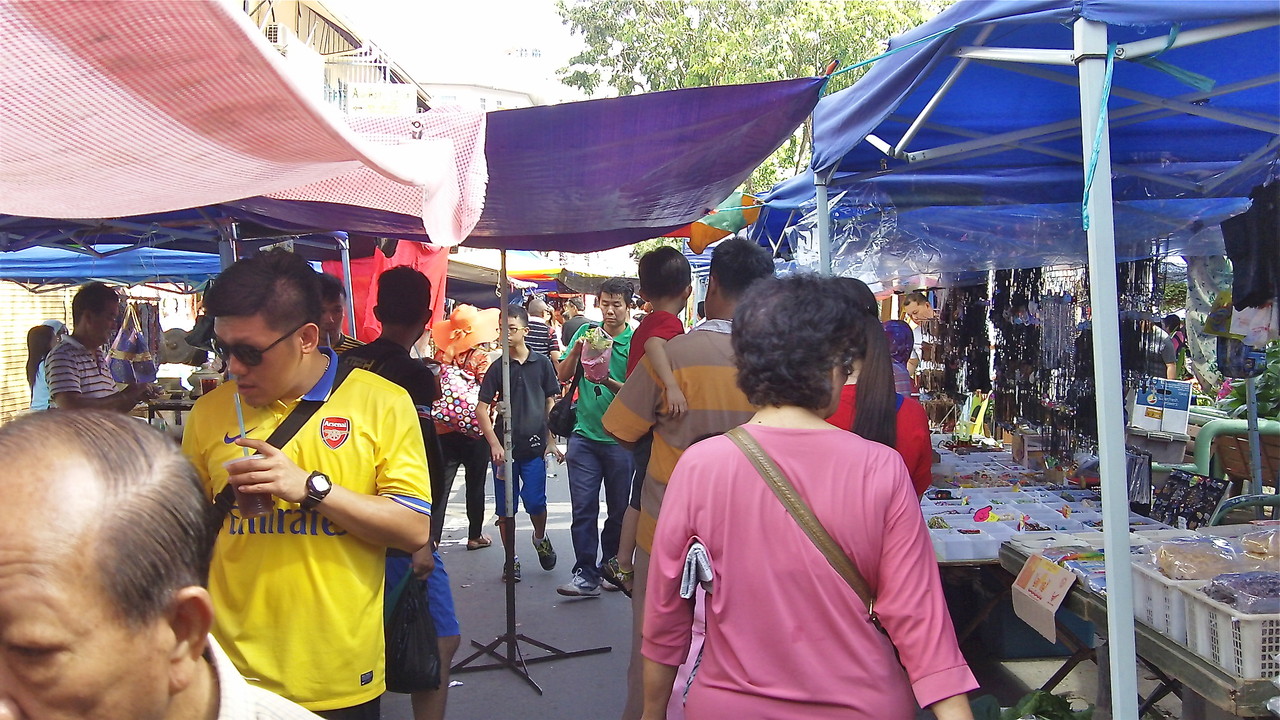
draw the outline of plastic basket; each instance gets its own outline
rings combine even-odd
[[[1202,657],[1214,663],[1230,674],[1245,679],[1267,678],[1280,676],[1280,661],[1276,657],[1280,652],[1280,614],[1250,615],[1237,612],[1234,608],[1211,599],[1198,590],[1184,590],[1188,637],[1188,647]]]
[[[1157,569],[1135,562],[1133,568],[1134,615],[1136,619],[1181,644],[1188,645],[1186,594],[1197,590],[1204,585],[1204,581],[1194,580],[1172,580],[1166,577]]]

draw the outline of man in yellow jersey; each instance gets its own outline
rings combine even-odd
[[[225,509],[228,483],[239,498],[222,523],[211,568],[210,589],[216,611],[213,634],[248,681],[294,701],[330,720],[377,719],[384,686],[383,595],[385,550],[390,547],[414,553],[430,538],[430,495],[425,451],[417,414],[407,393],[391,382],[358,368],[340,372],[336,356],[319,342],[320,291],[317,275],[300,256],[273,250],[236,263],[221,274],[205,297],[205,310],[214,319],[215,347],[235,380],[200,398],[189,417],[182,445],[212,497]],[[248,516],[253,497],[270,498],[271,507],[261,516]]]

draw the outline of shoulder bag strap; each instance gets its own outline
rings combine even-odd
[[[327,401],[301,400],[265,442],[280,450],[291,440],[308,420],[312,418]],[[229,483],[214,497],[213,504],[224,516],[234,504],[234,494]],[[348,363],[340,363],[330,393],[330,397],[337,390],[354,368]]]
[[[773,461],[754,438],[740,426],[725,433],[747,457],[760,475],[770,487],[796,522],[833,567],[866,605],[871,622],[880,632],[884,633],[874,606],[875,598],[870,588],[850,558],[843,552]]]

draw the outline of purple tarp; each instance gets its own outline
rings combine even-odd
[[[661,235],[700,218],[737,187],[804,122],[818,100],[822,78],[805,78],[767,83],[689,89],[489,113],[486,142],[489,183],[482,217],[465,245],[478,247],[585,252],[621,246]],[[253,198],[228,204],[293,226],[344,230],[354,233],[425,240],[408,217],[340,205]]]

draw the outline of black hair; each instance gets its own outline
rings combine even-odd
[[[409,266],[398,266],[389,269],[378,276],[377,304],[378,318],[382,323],[406,326],[423,326],[430,315],[431,294],[432,288],[429,279],[419,271]]]
[[[512,304],[507,307],[509,319],[516,319],[522,322],[525,327],[529,327],[530,314],[526,308],[516,304]]]
[[[699,301],[696,306],[696,314],[699,319],[706,319],[705,301]]]
[[[853,346],[860,336],[856,331],[863,313],[852,306],[836,279],[807,273],[798,273],[779,278],[762,280],[750,286],[737,306],[733,323],[732,344],[738,373],[737,384],[754,406],[794,406],[820,411],[829,406],[833,391],[831,369],[837,365],[849,367],[855,355],[864,349]],[[795,310],[800,307],[805,308],[806,322],[795,322]]]
[[[346,297],[346,289],[343,283],[342,279],[330,274],[322,272],[318,274],[320,285],[320,293],[321,301],[325,304],[340,302]]]
[[[773,262],[769,252],[759,245],[745,238],[733,237],[719,243],[713,251],[709,272],[711,277],[715,278],[721,293],[729,300],[735,300],[741,297],[746,289],[759,280],[773,276],[774,272]]]
[[[923,292],[915,291],[907,294],[902,300],[902,305],[919,303],[927,305],[930,304],[927,297]]]
[[[1182,328],[1182,319],[1177,315],[1172,313],[1165,316],[1161,322],[1162,328],[1169,334],[1173,334]]]
[[[631,307],[633,303],[634,287],[630,280],[618,277],[613,277],[602,282],[597,293],[598,297],[608,294],[622,297],[627,307]]]
[[[204,298],[205,311],[212,317],[245,317],[261,315],[272,329],[283,332],[306,323],[319,323],[321,311],[320,277],[300,255],[280,249],[267,251],[237,262],[230,266],[215,279]]]
[[[865,283],[853,278],[839,278],[836,280],[850,305],[858,311],[859,317],[853,331],[852,346],[854,360],[861,363],[856,385],[854,423],[850,430],[863,438],[892,447],[896,444],[896,422],[897,402],[892,361],[886,336],[878,317],[878,304],[873,293]]]
[[[859,309],[875,317],[879,317],[879,304],[873,292],[863,281],[853,278],[840,278],[841,286],[849,295],[851,301]]]
[[[113,307],[118,307],[121,300],[119,292],[114,288],[104,283],[95,281],[85,284],[79,288],[72,301],[72,311],[73,325],[79,325],[84,314],[88,312],[97,313]]]
[[[650,301],[659,299],[678,297],[691,285],[691,267],[687,258],[676,248],[669,246],[661,246],[642,256],[638,263],[638,271],[640,288]]]
[[[26,414],[0,428],[0,451],[7,457],[44,458],[23,472],[5,474],[3,482],[41,484],[41,473],[52,474],[72,467],[85,469],[92,482],[100,483],[106,494],[93,537],[84,538],[112,608],[127,623],[137,628],[168,611],[173,592],[188,586],[206,586],[214,543],[220,526],[195,471],[174,443],[134,418],[113,412],[78,410]]]

